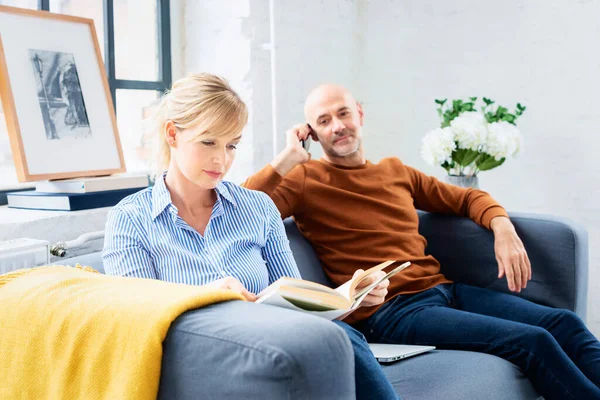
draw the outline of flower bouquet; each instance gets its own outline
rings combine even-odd
[[[457,100],[448,103],[446,99],[440,100],[436,99],[435,103],[439,106],[437,110],[441,120],[441,126],[429,132],[423,139],[421,154],[424,160],[431,165],[438,165],[447,170],[449,176],[476,177],[478,172],[490,170],[503,164],[508,157],[514,157],[523,150],[523,141],[522,136],[515,122],[527,108],[518,103],[514,112],[510,113],[507,108],[495,105],[495,102],[487,98],[482,99],[484,104],[478,112],[476,108],[477,97],[470,97],[469,101]]]

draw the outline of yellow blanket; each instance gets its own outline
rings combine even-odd
[[[162,353],[162,343],[173,320],[185,311],[213,303],[242,298],[233,292],[222,290],[214,290],[153,280],[107,276],[79,268],[54,266],[22,270],[0,276],[0,399],[155,399],[158,392]]]

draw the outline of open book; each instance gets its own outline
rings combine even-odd
[[[337,318],[344,317],[359,307],[364,298],[382,281],[391,277],[409,266],[410,261],[394,268],[382,278],[359,290],[356,289],[364,279],[396,262],[395,260],[390,260],[366,270],[357,276],[335,289],[313,282],[294,278],[282,277],[258,294],[257,302],[306,312],[332,320]]]

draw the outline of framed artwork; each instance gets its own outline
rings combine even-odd
[[[13,158],[19,181],[23,182],[93,176],[107,175],[126,171],[112,99],[95,31],[93,20],[89,19],[10,7],[0,6],[0,94],[4,110]]]

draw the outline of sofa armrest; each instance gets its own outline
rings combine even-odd
[[[53,261],[51,265],[67,265],[74,266],[79,263],[82,266],[87,266],[91,267],[101,273],[105,273],[102,260],[102,251],[94,252],[74,257],[61,259],[57,259]]]
[[[186,312],[173,323],[163,344],[163,354],[160,387],[158,399],[244,399],[351,399],[355,398],[354,355],[351,343],[343,329],[323,318],[282,308],[240,301],[229,301]]]
[[[587,301],[588,263],[588,245],[587,232],[583,226],[567,219],[548,215],[525,213],[510,213],[509,215],[528,253],[532,266],[532,279],[525,290],[517,295],[537,303],[571,310],[575,312],[585,321]],[[495,258],[493,233],[465,218],[423,212],[419,212],[420,222],[419,231],[427,240],[427,253],[433,255],[441,264],[442,272],[451,280],[509,293],[505,279],[497,279],[498,268]]]

